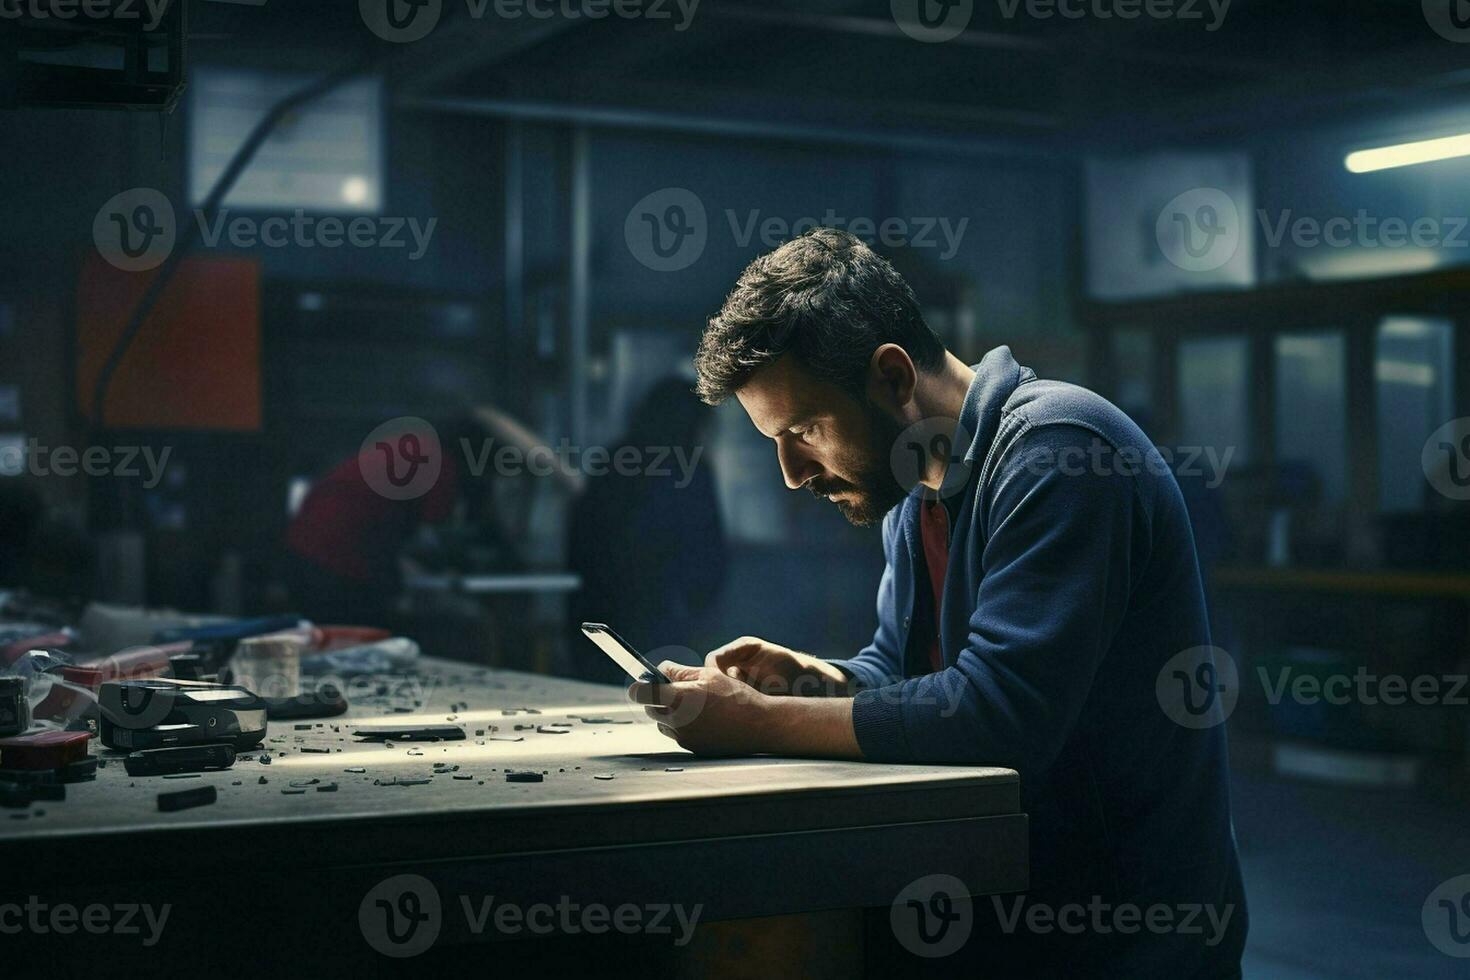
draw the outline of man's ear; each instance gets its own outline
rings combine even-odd
[[[876,348],[870,360],[868,379],[868,396],[872,403],[889,411],[896,416],[902,416],[906,407],[913,401],[917,383],[917,370],[907,352],[897,344],[888,343]]]

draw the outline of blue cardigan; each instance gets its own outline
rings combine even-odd
[[[1031,886],[1020,907],[1070,905],[1211,906],[1216,925],[1200,910],[1191,929],[1123,932],[1106,913],[1078,934],[1015,926],[1016,899],[976,899],[974,948],[988,969],[1034,970],[1052,963],[1077,976],[1082,963],[1114,976],[1230,976],[1238,972],[1248,922],[1230,812],[1224,725],[1198,729],[1173,722],[1155,692],[1160,671],[1175,654],[1211,643],[1205,601],[1188,514],[1176,480],[1144,433],[1112,403],[1081,387],[1039,379],[1001,346],[986,354],[965,399],[952,464],[967,467],[968,478],[950,498],[952,540],[938,627],[944,670],[930,673],[926,646],[933,606],[920,535],[918,490],[886,516],[883,527],[886,567],[878,592],[878,627],[871,645],[849,660],[835,660],[857,683],[853,723],[864,756],[872,761],[987,764],[1018,770],[1031,829]]]

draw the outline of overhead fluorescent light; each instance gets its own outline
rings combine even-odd
[[[1470,133],[1356,151],[1348,154],[1344,160],[1347,170],[1354,173],[1364,173],[1461,157],[1470,156]]]

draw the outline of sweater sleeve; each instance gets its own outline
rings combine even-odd
[[[1143,518],[1134,477],[1112,464],[1111,450],[1097,456],[1100,438],[1080,425],[1055,424],[1022,431],[996,470],[972,534],[984,533],[982,579],[969,621],[967,644],[951,668],[857,694],[853,710],[854,730],[865,757],[874,761],[992,764],[1034,773],[1044,771],[1061,751],[1088,696],[1095,675],[1127,608],[1134,569],[1133,538]]]

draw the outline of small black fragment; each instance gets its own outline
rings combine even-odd
[[[283,788],[280,792],[284,795],[304,795],[306,791],[305,789],[297,788]]]
[[[522,772],[518,772],[506,771],[505,778],[507,782],[514,782],[537,783],[544,781],[544,777],[541,773],[528,771]]]
[[[185,790],[158,794],[157,800],[158,810],[165,812],[172,812],[212,804],[217,801],[217,790],[212,784]]]
[[[259,758],[259,763],[269,765],[273,761],[271,756],[267,754],[262,754]]]
[[[331,750],[330,748],[316,748],[303,746],[300,750],[305,753],[330,754]]]
[[[334,782],[325,784],[316,787],[316,792],[337,792],[339,786]]]

